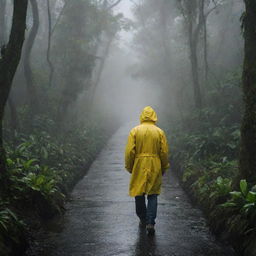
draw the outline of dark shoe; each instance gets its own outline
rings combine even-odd
[[[154,225],[152,224],[148,224],[146,225],[147,233],[149,236],[153,236],[155,233]]]
[[[144,219],[140,219],[140,221],[139,225],[141,228],[145,228],[146,226],[146,220]]]

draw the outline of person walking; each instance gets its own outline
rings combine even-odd
[[[129,189],[129,194],[131,197],[135,197],[135,201],[136,213],[140,220],[140,226],[146,226],[146,228],[148,235],[154,235],[155,231],[154,225],[157,214],[157,197],[161,191],[162,176],[169,167],[168,146],[167,140],[164,131],[156,126],[157,119],[157,115],[153,108],[147,105],[143,110],[140,116],[140,124],[132,129],[129,134],[127,144],[125,150],[125,168],[131,175]],[[147,205],[146,207],[145,196],[147,196]]]

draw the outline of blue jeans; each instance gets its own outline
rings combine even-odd
[[[157,194],[152,194],[147,196],[148,203],[146,208],[145,197],[145,195],[140,196],[136,196],[135,199],[136,213],[138,217],[142,220],[146,220],[146,223],[149,224],[155,224],[155,220],[157,215]]]

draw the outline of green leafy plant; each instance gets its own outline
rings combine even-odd
[[[232,182],[232,180],[228,178],[223,178],[220,176],[219,176],[212,185],[211,188],[210,198],[226,196],[227,195],[231,192],[232,186],[231,188]]]
[[[3,204],[0,208],[0,232],[7,235],[8,233],[12,231],[14,225],[15,226],[20,228],[24,228],[25,226],[24,222],[18,219],[18,218],[15,213],[8,208],[4,207],[3,208]]]
[[[231,207],[235,208],[239,210],[244,214],[247,215],[250,219],[254,219],[256,216],[256,197],[255,186],[250,190],[249,190],[247,181],[245,180],[241,180],[240,183],[240,191],[234,191],[230,192],[231,198],[226,203],[222,204],[222,207]]]

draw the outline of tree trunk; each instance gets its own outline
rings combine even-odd
[[[6,158],[4,149],[3,144],[3,123],[4,109],[2,109],[0,113],[0,119],[1,117],[0,124],[0,182],[4,181],[4,177],[6,173]],[[1,193],[1,189],[0,191]]]
[[[31,113],[33,114],[36,109],[38,109],[38,102],[36,90],[33,80],[31,66],[31,53],[34,43],[38,31],[39,25],[39,14],[37,2],[36,0],[30,0],[31,8],[32,6],[33,21],[33,25],[32,27],[25,46],[24,53],[24,70],[27,88],[28,95],[29,99],[30,109]]]
[[[6,173],[6,164],[5,154],[3,146],[2,125],[4,115],[4,111],[6,104],[10,91],[13,79],[18,65],[20,60],[24,38],[26,26],[27,6],[28,0],[14,0],[13,16],[11,32],[9,40],[4,54],[0,60],[0,177],[6,185],[6,182],[4,177]]]
[[[10,111],[10,124],[14,137],[15,135],[15,131],[17,131],[19,122],[18,120],[18,116],[16,107],[15,103],[14,103],[12,98],[11,95],[10,95],[8,99],[8,103]]]
[[[50,56],[51,48],[51,43],[52,37],[65,11],[68,6],[69,3],[71,3],[71,0],[66,0],[62,9],[56,20],[55,24],[52,27],[52,20],[50,4],[50,0],[47,0],[47,6],[48,24],[48,36],[47,55],[47,60],[49,67],[50,71],[49,78],[49,87],[52,87],[53,82],[53,78],[55,70],[54,66],[51,60],[51,54]]]
[[[60,101],[58,105],[57,112],[56,121],[60,129],[63,131],[65,126],[65,122],[64,121],[67,117],[68,111],[73,101],[73,99],[69,98],[74,96],[72,95],[71,97],[70,93],[69,88],[70,90],[70,84],[72,84],[73,78],[73,76],[71,75],[65,80],[66,86],[62,92],[62,94],[60,98]]]
[[[195,107],[200,110],[202,106],[202,99],[200,85],[199,81],[198,66],[197,46],[198,36],[198,30],[199,28],[197,26],[197,30],[193,31],[193,16],[192,18],[193,13],[189,10],[188,19],[188,30],[190,58],[191,65],[192,79],[193,84],[194,100]]]
[[[53,86],[52,85],[53,76],[54,72],[54,67],[51,61],[50,50],[51,52],[51,47],[52,29],[52,22],[50,6],[50,0],[47,0],[47,5],[48,21],[48,37],[47,54],[47,60],[49,67],[50,71],[49,78],[49,87]]]
[[[103,70],[104,70],[105,63],[107,58],[109,54],[109,51],[115,35],[108,35],[109,37],[106,43],[105,50],[104,48],[103,55],[101,57],[99,66],[98,70],[96,74],[95,81],[93,81],[93,85],[91,97],[91,102],[90,106],[92,110],[94,102],[95,101],[95,97],[98,86],[99,85]]]
[[[207,36],[207,32],[206,17],[204,12],[205,10],[205,0],[201,0],[200,5],[200,18],[202,23],[203,37],[203,49],[204,67],[204,84],[203,88],[205,88],[205,87],[208,83],[209,63],[208,65],[208,47]]]
[[[5,17],[6,5],[6,0],[0,0],[0,46],[4,45],[6,42],[5,43],[6,37],[6,21]]]
[[[170,85],[172,81],[172,79],[170,69],[171,59],[171,55],[168,46],[167,34],[168,36],[167,27],[167,16],[169,13],[169,11],[166,5],[166,1],[162,1],[160,8],[160,22],[161,28],[160,26],[161,35],[161,39],[162,43],[163,51],[164,64],[168,75]]]
[[[92,91],[91,98],[89,106],[91,109],[92,111],[94,103],[96,92],[99,84],[102,73],[104,69],[105,62],[108,56],[110,48],[115,36],[117,31],[114,33],[109,33],[107,30],[106,35],[108,38],[102,54],[100,61],[99,67],[96,74],[95,81],[92,81]],[[114,3],[110,5],[109,4],[107,0],[106,0],[103,2],[102,9],[105,11],[109,11],[119,4],[122,0],[118,0]],[[100,26],[101,28],[104,22],[104,19],[101,18],[100,22]],[[100,37],[99,43],[101,43],[101,39]]]
[[[247,180],[255,182],[256,180],[256,14],[256,0],[244,0],[246,9],[243,21],[244,32],[245,46],[245,51],[243,71],[243,85],[242,85],[244,97],[245,109],[241,129],[241,137],[240,160],[240,174],[241,178],[246,178]]]

